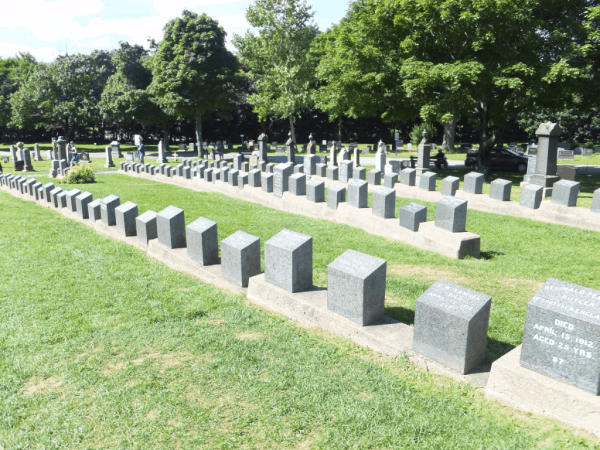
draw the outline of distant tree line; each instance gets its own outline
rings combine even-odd
[[[163,41],[150,43],[150,50],[124,42],[115,51],[95,51],[88,55],[64,55],[49,64],[39,63],[28,53],[0,60],[0,131],[2,140],[43,140],[61,134],[72,140],[90,142],[103,141],[108,134],[129,141],[134,134],[143,134],[147,140],[196,142],[222,140],[239,142],[241,134],[253,139],[264,132],[273,140],[285,142],[289,131],[295,140],[306,143],[310,132],[319,140],[340,139],[347,142],[391,141],[396,131],[406,143],[420,128],[430,124],[436,141],[453,148],[454,141],[476,142],[485,150],[501,142],[531,140],[540,122],[558,121],[565,132],[563,140],[600,141],[599,91],[600,39],[600,0],[577,0],[570,2],[551,0],[354,0],[343,19],[325,32],[318,31],[306,0],[255,0],[245,15],[256,32],[233,36],[235,55],[225,47],[225,32],[214,19],[187,11],[165,25]],[[480,164],[486,164],[484,151]]]

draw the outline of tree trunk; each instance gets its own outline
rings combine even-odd
[[[453,118],[450,122],[445,123],[443,137],[442,150],[454,150],[455,146],[455,134],[457,119]]]
[[[198,114],[196,118],[195,125],[196,140],[198,148],[198,157],[202,159],[202,115]]]
[[[267,121],[265,120],[263,121],[260,122],[260,123],[262,131],[266,136],[267,132]]]
[[[342,140],[342,119],[341,115],[338,119],[338,140],[341,144]]]
[[[482,102],[478,110],[479,114],[480,138],[480,147],[478,157],[477,170],[482,172],[484,175],[484,181],[489,184],[490,180],[490,152],[494,144],[495,136],[488,128],[488,105]]]
[[[295,143],[297,143],[296,139],[294,123],[294,119],[293,116],[290,116],[289,119],[290,124],[290,128],[292,135],[292,141]]]
[[[169,132],[169,128],[167,124],[163,124],[163,147],[165,155],[165,157],[168,151],[169,147],[169,139],[170,135]]]

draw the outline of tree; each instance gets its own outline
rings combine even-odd
[[[247,77],[251,78],[256,93],[249,95],[248,100],[261,121],[265,121],[269,115],[289,120],[293,141],[296,142],[294,121],[301,111],[311,106],[313,102],[311,86],[314,82],[314,63],[307,56],[312,41],[318,33],[318,28],[312,21],[314,13],[304,0],[256,0],[254,4],[247,9],[246,18],[253,27],[258,29],[258,35],[247,32],[245,36],[234,35],[233,42],[239,52],[238,56],[241,63],[248,67]]]
[[[61,129],[69,141],[77,127],[94,127],[100,122],[101,116],[98,104],[107,81],[114,71],[110,53],[105,51],[95,51],[88,55],[74,55],[60,56],[50,65],[40,68],[30,75],[10,100],[12,111],[11,124],[21,129],[31,127],[40,128]]]
[[[133,122],[137,122],[143,125],[158,125],[163,132],[164,146],[168,148],[170,127],[175,119],[174,112],[163,105],[160,99],[152,95],[147,89],[151,83],[152,79],[151,64],[149,52],[141,46],[120,42],[120,48],[114,54],[112,58],[116,71],[109,79],[103,92],[100,107],[105,117],[122,126],[128,126]]]
[[[202,152],[202,116],[215,111],[224,117],[232,107],[240,88],[242,80],[239,71],[239,65],[234,55],[225,48],[226,33],[218,23],[205,14],[200,15],[184,10],[182,16],[167,23],[164,29],[164,36],[151,60],[152,80],[148,90],[153,97],[160,99],[163,105],[182,117],[189,117],[195,120],[196,138],[199,151]]]
[[[561,2],[554,0],[378,0],[357,0],[334,31],[335,38],[329,44],[316,73],[325,82],[321,88],[324,94],[343,104],[347,112],[353,116],[378,113],[387,120],[413,118],[418,114],[424,120],[446,123],[455,118],[466,117],[479,134],[479,166],[489,166],[489,153],[499,134],[520,112],[529,111],[536,107],[563,108],[573,102],[580,72],[571,61],[575,49],[583,43],[586,35],[583,26],[586,8],[591,1]]]
[[[0,127],[5,127],[9,124],[12,113],[12,111],[9,99],[36,69],[38,64],[34,57],[28,53],[19,53],[16,57],[4,59],[0,58]]]

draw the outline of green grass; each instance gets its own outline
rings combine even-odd
[[[172,204],[184,209],[187,224],[202,216],[218,222],[220,240],[239,230],[261,237],[261,247],[271,237],[285,228],[311,235],[314,240],[314,262],[315,284],[326,286],[328,264],[349,248],[388,260],[388,274],[386,294],[386,314],[408,324],[413,322],[415,301],[436,279],[443,278],[493,296],[487,351],[490,359],[495,360],[521,343],[527,303],[543,282],[552,277],[600,290],[600,233],[586,230],[470,210],[466,229],[481,236],[482,259],[456,260],[400,243],[373,236],[361,230],[348,226],[286,213],[219,194],[202,193],[157,182],[117,174],[111,175],[97,175],[97,184],[77,186],[81,190],[90,190],[96,199],[111,194],[120,196],[122,202],[131,201],[138,204],[140,214],[149,209],[160,211]],[[428,221],[435,218],[435,203],[419,202],[428,206]],[[413,200],[397,198],[397,209]]]
[[[114,241],[56,213],[1,192],[0,266],[3,279],[0,288],[0,446],[7,449],[46,448],[135,448],[146,449],[197,448],[458,448],[599,448],[597,439],[576,435],[571,429],[554,421],[513,410],[484,400],[480,391],[410,366],[404,358],[386,358],[318,330],[298,328],[291,322],[247,305],[243,296],[233,296],[170,269],[124,243]],[[266,209],[245,207],[243,203],[146,182],[115,176],[103,176],[110,184],[97,184],[112,191],[124,190],[157,208],[172,201],[219,215],[221,237],[234,229],[234,222],[249,213],[250,230],[261,217],[267,228],[281,228],[269,222],[276,219],[292,222],[290,215],[265,216]],[[336,248],[344,236],[356,235],[354,229],[323,226],[333,234],[325,237],[320,229],[313,230],[319,237],[317,256],[330,240]],[[403,250],[382,241],[379,249]],[[317,224],[299,220],[299,227]],[[220,211],[228,207],[243,208],[237,211]]]

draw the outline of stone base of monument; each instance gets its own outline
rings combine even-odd
[[[521,351],[521,345],[493,363],[486,390],[486,398],[495,399],[505,404],[522,410],[557,419],[572,426],[584,429],[600,437],[600,397],[581,389],[526,368],[520,365]]]
[[[371,234],[398,241],[423,249],[436,252],[457,259],[461,259],[468,255],[476,258],[480,258],[480,236],[469,232],[453,233],[442,229],[435,226],[434,222],[422,223],[416,233],[399,226],[399,218],[392,218],[384,219],[373,214],[370,208],[357,209],[344,202],[340,203],[336,210],[327,207],[326,203],[312,203],[304,196],[299,197],[286,192],[279,198],[259,188],[246,188],[242,190],[223,182],[209,183],[199,179],[187,180],[181,177],[171,178],[159,175],[153,176],[143,173],[126,172],[129,175],[159,181],[204,192],[217,192],[284,211],[345,224],[363,229]],[[332,184],[336,183],[327,179]],[[119,173],[126,173],[120,170]]]

